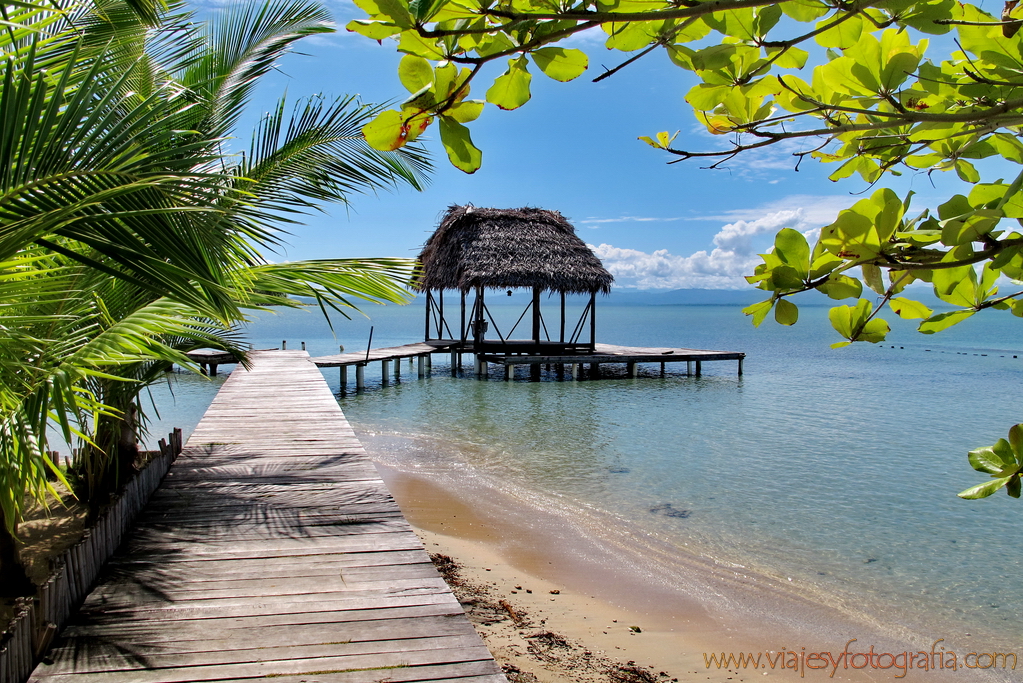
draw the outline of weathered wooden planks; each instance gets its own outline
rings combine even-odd
[[[140,522],[105,569],[101,581],[57,641],[47,664],[38,666],[31,679],[37,683],[158,683],[261,679],[358,683],[460,680],[466,683],[505,683],[503,677],[384,486],[317,369],[302,351],[254,351],[251,371],[238,367],[225,383],[165,481],[141,515]]]
[[[375,361],[392,360],[421,356],[445,350],[452,344],[428,343],[422,342],[393,347],[373,349],[368,352],[364,351],[346,353],[329,356],[315,357],[310,360],[319,367],[339,367],[362,364]]]

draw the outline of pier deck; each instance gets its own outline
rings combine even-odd
[[[317,367],[343,367],[364,364],[368,362],[397,360],[405,358],[420,357],[437,352],[442,352],[453,346],[455,342],[421,342],[393,347],[388,347],[373,349],[368,352],[360,351],[310,358]]]
[[[520,345],[522,353],[481,353],[477,355],[476,374],[487,375],[486,364],[493,363],[504,366],[506,378],[510,378],[509,368],[519,365],[539,366],[544,364],[573,366],[573,377],[579,377],[578,366],[589,365],[593,372],[600,364],[617,363],[626,365],[630,376],[635,376],[637,363],[661,363],[680,362],[695,363],[696,375],[702,374],[702,362],[737,360],[738,375],[742,376],[745,353],[672,347],[632,347],[597,343],[593,352],[581,351],[571,354],[529,354],[531,343],[523,341]],[[449,352],[453,355],[452,373],[462,354],[472,354],[474,350],[471,341],[463,345],[457,340],[440,340],[393,347],[374,349],[369,352],[354,352],[330,356],[314,357],[310,360],[319,367],[340,367],[342,371],[342,387],[347,384],[347,367],[355,366],[360,374],[356,381],[359,387],[363,386],[362,369],[369,362],[382,361],[384,381],[389,379],[389,363],[404,358],[428,359],[432,353]],[[428,371],[422,363],[418,372],[422,376]],[[515,349],[514,342],[504,346]]]
[[[171,470],[78,613],[65,628],[50,656],[52,663],[39,665],[30,680],[36,683],[171,683],[272,678],[280,683],[319,682],[359,683],[455,680],[470,683],[507,682],[395,504],[319,372],[304,351],[256,351],[251,372],[239,366],[227,380]]]

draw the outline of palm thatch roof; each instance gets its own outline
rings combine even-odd
[[[571,293],[609,292],[614,279],[593,253],[576,234],[571,224],[558,212],[534,208],[500,209],[452,205],[418,257],[423,269],[414,285],[417,290],[457,289],[464,292],[480,286],[487,289],[539,287],[543,290]]]

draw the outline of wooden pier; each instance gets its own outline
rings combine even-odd
[[[428,342],[311,358],[312,362],[319,367],[339,367],[342,391],[348,386],[348,367],[356,367],[356,389],[365,388],[365,368],[369,362],[380,362],[382,382],[386,385],[391,379],[391,363],[394,363],[394,378],[400,376],[400,360],[406,358],[418,358],[418,376],[422,378],[430,373],[432,353],[451,353],[451,373],[456,375],[461,366],[462,354],[472,354],[475,358],[475,375],[483,377],[489,376],[489,363],[503,365],[505,379],[514,379],[515,366],[530,366],[531,377],[536,378],[542,365],[558,366],[559,374],[568,374],[575,380],[587,374],[591,377],[599,377],[599,366],[606,364],[624,364],[629,377],[636,377],[638,363],[659,363],[662,375],[667,363],[686,363],[687,374],[702,375],[702,363],[712,361],[737,361],[737,375],[742,376],[745,353],[668,347],[631,347],[616,345],[596,344],[593,352],[579,352],[572,354],[529,354],[529,342],[522,342],[523,353],[475,353],[471,342],[463,344],[455,340],[433,340]]]
[[[460,680],[465,683],[506,683],[505,678],[436,570],[382,482],[321,376],[304,351],[255,351],[250,372],[238,366],[225,383],[126,542],[122,544],[81,609],[60,636],[46,663],[38,665],[30,680],[36,683],[173,683],[271,678],[282,683],[317,682],[358,683]]]

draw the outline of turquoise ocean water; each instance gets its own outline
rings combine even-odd
[[[503,382],[498,371],[486,382],[450,377],[444,356],[435,356],[433,377],[421,382],[406,363],[399,382],[382,388],[377,363],[368,370],[369,390],[339,398],[355,430],[428,446],[399,449],[383,458],[400,467],[412,464],[473,474],[516,490],[540,506],[548,500],[656,540],[660,547],[713,558],[792,585],[831,604],[851,606],[877,620],[944,637],[969,633],[999,647],[1019,645],[1023,631],[1023,591],[1017,590],[1023,556],[1018,537],[1023,505],[1002,494],[983,501],[960,501],[954,493],[984,479],[966,465],[967,450],[992,443],[1023,417],[1021,321],[1004,314],[979,315],[940,335],[923,336],[901,320],[885,344],[835,349],[825,307],[804,307],[798,325],[785,329],[769,321],[756,331],[734,306],[619,306],[612,303],[599,307],[598,340],[610,343],[645,346],[678,346],[746,352],[745,376],[737,379],[734,362],[705,363],[703,377],[688,377],[677,367],[662,379],[655,365],[644,369],[646,377],[576,382]],[[339,342],[351,350],[365,347],[370,325],[374,325],[374,348],[421,340],[421,306],[372,308],[373,319],[336,320],[337,341],[315,313],[264,314],[248,331],[256,349],[305,341],[312,356],[335,353]],[[161,415],[154,432],[176,424],[191,430],[219,384],[175,372],[171,385],[152,390]],[[323,372],[333,390],[338,391],[338,371]]]

